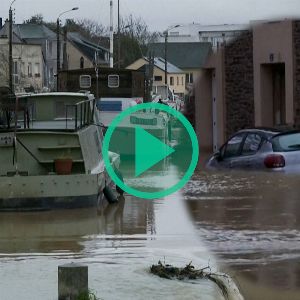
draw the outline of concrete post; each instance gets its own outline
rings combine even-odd
[[[88,266],[72,263],[63,265],[58,266],[58,300],[74,300],[78,299],[78,296],[83,295],[88,295]]]

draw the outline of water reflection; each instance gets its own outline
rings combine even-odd
[[[181,266],[191,261],[197,267],[206,266],[209,262],[211,266],[215,266],[214,256],[209,252],[198,237],[190,220],[180,193],[167,198],[153,201],[146,201],[126,195],[126,200],[116,205],[103,207],[98,211],[92,209],[44,212],[38,213],[1,213],[0,244],[1,299],[9,300],[20,298],[21,294],[23,299],[57,299],[57,266],[72,261],[89,264],[89,286],[100,298],[107,299],[205,299],[212,300],[224,299],[215,284],[205,281],[199,281],[191,283],[168,280],[163,280],[149,274],[148,269],[150,265],[161,260]]]
[[[188,208],[197,225],[200,236],[204,238],[207,244],[219,257],[225,268],[230,267],[230,271],[240,282],[246,299],[282,299],[286,296],[290,299],[299,299],[300,291],[300,222],[299,218],[300,206],[299,198],[300,190],[300,177],[283,175],[271,173],[248,173],[235,172],[226,174],[218,173],[198,173],[185,189],[185,197]]]

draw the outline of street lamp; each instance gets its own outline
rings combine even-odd
[[[164,58],[165,62],[165,85],[168,86],[167,75],[168,70],[167,69],[167,51],[168,35],[168,31],[170,31],[170,30],[178,27],[181,25],[176,25],[174,26],[168,27],[163,33],[165,37],[165,54],[164,52],[165,56]]]
[[[57,73],[57,92],[59,88],[59,82],[58,75],[60,68],[60,22],[59,18],[64,14],[73,11],[80,9],[77,7],[75,7],[71,9],[63,12],[59,14],[58,18],[57,19]]]
[[[12,92],[14,91],[13,78],[13,61],[12,52],[13,34],[13,14],[12,7],[13,3],[17,0],[13,0],[10,4],[9,13],[9,83],[10,91]]]

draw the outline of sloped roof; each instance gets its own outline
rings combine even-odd
[[[8,27],[9,23],[7,21],[0,30],[0,37],[4,38],[2,37],[8,38],[9,32],[9,25]],[[15,43],[23,43],[26,41],[23,41],[13,30],[13,38],[12,42]]]
[[[56,33],[55,33],[47,27],[45,25],[35,24],[14,24],[13,29],[16,34],[22,39],[56,39]]]
[[[165,70],[165,60],[163,58],[159,57],[155,57],[154,60],[154,66],[162,70]],[[167,62],[167,69],[168,73],[184,73],[183,71],[174,65],[169,62]],[[145,59],[148,61],[148,60],[146,57]]]
[[[192,43],[177,43],[171,42],[173,43],[168,43],[167,48],[167,60],[174,65],[182,69],[188,69],[199,68],[203,67],[208,56],[211,50],[211,43],[202,43],[198,42]],[[156,43],[151,45],[150,50],[154,52],[154,56],[164,57],[165,49],[165,43]]]
[[[89,41],[82,37],[79,33],[75,32],[69,32],[67,35],[69,41],[71,41],[77,49],[81,52],[92,61],[94,60],[95,51],[96,53],[97,51],[100,55],[100,60],[102,60],[102,63],[108,63],[105,59],[105,53],[109,53],[109,50],[99,45],[93,43]]]

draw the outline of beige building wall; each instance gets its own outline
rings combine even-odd
[[[42,49],[40,45],[20,44],[13,44],[12,55],[13,56],[14,68],[13,74],[14,78],[13,80],[15,88],[15,92],[24,92],[24,88],[27,88],[31,86],[38,92],[42,90],[43,86],[44,78],[44,63],[42,53]],[[9,71],[8,48],[8,39],[0,39],[0,85],[9,85]]]
[[[272,90],[271,70],[273,64],[283,63],[285,66],[285,119],[287,124],[293,124],[293,113],[294,107],[293,100],[294,96],[293,65],[293,35],[292,20],[284,20],[286,21],[273,22],[261,24],[253,28],[253,52],[254,74],[254,90],[255,112],[255,126],[274,126],[271,110],[273,110],[273,101],[271,96]]]
[[[200,147],[200,150],[209,152],[216,151],[225,141],[225,108],[224,75],[224,58],[223,49],[218,52],[213,54],[209,57],[205,66],[198,74],[198,77],[194,83],[195,93],[195,121],[196,131]],[[215,99],[215,105],[214,102],[214,97]]]
[[[185,88],[186,84],[185,77],[185,73],[184,71],[181,73],[168,73],[167,76],[167,80],[169,87],[175,94],[179,94],[184,95],[186,94],[186,90]],[[165,83],[165,72],[159,68],[154,66],[153,73],[153,85],[158,86],[164,85]],[[136,70],[142,67],[146,64],[148,64],[148,61],[142,58],[141,58],[136,61],[130,65],[125,68],[127,69]],[[155,77],[161,77],[161,80],[155,80]]]
[[[84,60],[84,68],[90,68],[94,67],[93,63],[74,46],[71,42],[67,41],[66,50],[67,53],[68,67],[69,70],[78,69],[80,69],[80,60],[82,56]]]

